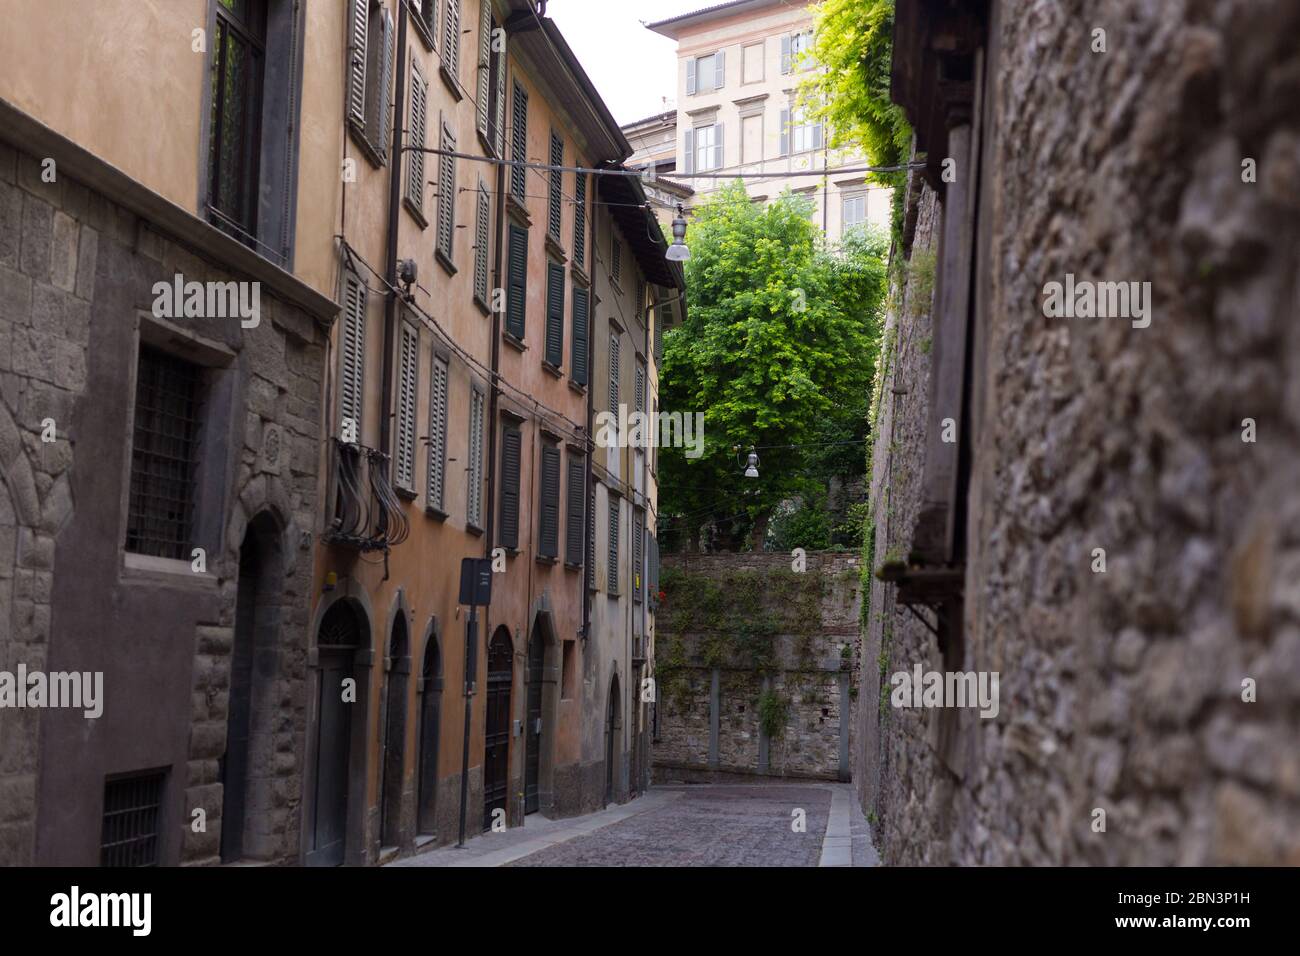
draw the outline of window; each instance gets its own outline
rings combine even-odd
[[[504,157],[505,113],[505,83],[506,35],[500,24],[493,18],[489,85],[490,107],[488,137],[494,155],[499,158]],[[490,0],[484,0],[485,5],[490,4]]]
[[[554,168],[549,171],[548,192],[548,233],[556,243],[560,243],[562,222],[562,196],[563,174],[560,169]],[[564,153],[563,140],[553,131],[550,142],[550,166],[555,167],[563,166]]]
[[[426,508],[441,513],[445,511],[445,485],[447,438],[449,367],[449,361],[445,356],[433,355],[429,406],[429,421]],[[473,457],[471,453],[469,470],[473,471]],[[473,437],[471,432],[471,452]]]
[[[589,356],[588,333],[590,292],[587,288],[575,285],[573,291],[572,322],[571,376],[574,383],[584,387],[588,384],[589,366]]]
[[[583,542],[585,487],[585,467],[583,457],[571,449],[567,459],[566,516],[566,534],[565,561],[568,565],[576,567],[581,565],[583,558]]]
[[[642,599],[643,587],[643,566],[644,512],[637,508],[632,519],[632,546],[631,550],[632,570],[633,598],[635,602],[640,603]]]
[[[723,164],[723,125],[715,123],[686,130],[686,138],[685,155],[687,172],[719,170]]]
[[[484,393],[476,387],[471,390],[468,454],[469,454],[467,504],[467,524],[475,528],[481,528],[483,524],[483,459],[484,445],[485,399]]]
[[[744,46],[742,50],[742,82],[747,83],[761,82],[764,77],[764,58],[765,48],[764,43],[760,42]]]
[[[607,579],[607,592],[612,595],[617,595],[619,591],[619,544],[620,522],[620,498],[612,493],[609,497],[608,536],[607,556],[608,560]]]
[[[211,121],[208,169],[210,215],[215,224],[241,238],[255,236],[257,231],[259,152],[259,134],[262,124],[262,98],[265,55],[266,12],[262,0],[239,0],[216,5],[216,31],[211,68]]]
[[[634,295],[637,321],[644,323],[646,321],[645,310],[645,284],[636,278]]]
[[[343,318],[340,330],[340,358],[339,381],[340,409],[339,436],[345,441],[359,443],[362,423],[364,388],[366,287],[356,273],[348,272],[344,275]]]
[[[501,478],[501,488],[498,544],[511,550],[518,550],[521,452],[521,432],[516,424],[507,423],[502,432]]]
[[[100,865],[104,867],[138,867],[157,866],[160,861],[160,815],[166,774],[162,770],[107,779],[104,785]]]
[[[433,49],[433,38],[437,31],[437,0],[410,0],[414,12],[417,25],[421,30],[429,47]]]
[[[597,591],[595,561],[595,544],[596,534],[595,529],[596,497],[594,485],[589,492],[587,522],[588,532],[587,536],[586,573],[588,591]]]
[[[125,550],[135,553],[188,561],[191,555],[192,514],[196,488],[196,472],[201,392],[201,368],[142,343],[139,353],[135,401],[128,517]]]
[[[609,387],[608,391],[609,405],[609,410],[614,420],[614,427],[617,428],[619,405],[620,351],[620,342],[618,334],[614,333],[610,335],[608,357]]]
[[[489,131],[489,123],[492,106],[492,31],[493,25],[491,0],[479,0],[479,18],[476,75],[476,129],[485,142],[490,142]]]
[[[426,140],[427,85],[415,60],[411,63],[410,136],[412,149],[408,151],[406,199],[410,207],[423,222],[423,201],[425,178],[425,154],[423,150]]]
[[[822,148],[824,143],[822,122],[810,119],[804,109],[800,108],[781,110],[781,155],[788,155]]]
[[[634,411],[641,413],[645,413],[646,403],[646,368],[644,362],[638,360],[636,364],[634,394]]]
[[[455,229],[455,157],[443,154],[439,158],[439,178],[437,212],[437,243],[436,250],[444,267],[454,274],[453,255],[453,244]],[[442,123],[441,149],[445,151],[456,151],[456,139],[445,119]]]
[[[578,174],[575,180],[574,224],[573,229],[573,264],[585,270],[586,265],[585,256],[586,232],[586,210],[587,176],[583,174]]]
[[[866,222],[866,194],[855,195],[843,198],[843,229],[846,230]]]
[[[444,76],[459,96],[459,60],[460,38],[460,8],[461,0],[444,0],[445,5],[441,57]]]
[[[511,141],[511,159],[513,163],[527,163],[527,126],[528,94],[516,80],[514,84],[513,97]],[[522,205],[526,205],[526,167],[519,165],[511,166],[511,194]]]
[[[528,243],[528,231],[524,228],[511,223],[508,234],[508,273],[506,323],[506,332],[516,340],[523,341],[525,337],[525,318],[527,287]]]
[[[781,74],[791,74],[799,64],[800,55],[812,49],[813,31],[804,31],[799,33],[789,34],[782,37],[781,65]]]
[[[558,445],[547,443],[541,449],[540,474],[539,527],[538,556],[547,559],[555,559],[558,555],[559,516],[560,502],[560,449]]]
[[[691,95],[715,91],[724,88],[725,64],[724,50],[715,53],[687,60],[687,94]]]
[[[563,334],[565,295],[565,271],[563,265],[552,261],[547,265],[547,297],[545,354],[544,361],[558,371],[562,363],[564,338]]]
[[[611,236],[611,274],[612,282],[617,285],[621,284],[622,249],[622,245],[617,236]]]
[[[415,495],[416,397],[418,393],[419,333],[415,326],[402,322],[399,347],[396,437],[393,479],[398,488]]]
[[[385,161],[390,123],[389,104],[393,65],[393,22],[390,14],[375,0],[350,0],[350,25],[348,79],[348,110],[349,126],[374,163],[381,164]]]
[[[474,299],[486,311],[490,311],[489,298],[490,205],[490,197],[486,184],[480,179],[477,186],[476,195],[475,237],[474,254]]]

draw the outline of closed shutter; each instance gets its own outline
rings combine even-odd
[[[636,366],[634,399],[636,412],[645,412],[646,371],[645,367],[639,360]]]
[[[713,164],[712,168],[716,170],[723,168],[724,162],[724,133],[725,127],[720,121],[714,127]]]
[[[575,285],[573,290],[571,375],[574,382],[584,386],[588,384],[589,364],[589,352],[588,333],[590,293],[588,289]]]
[[[376,119],[377,125],[373,144],[382,159],[386,158],[391,128],[391,101],[394,64],[393,19],[386,9],[382,20],[380,72],[380,90],[376,101],[377,115]]]
[[[433,359],[430,400],[428,451],[428,483],[426,506],[441,511],[445,511],[445,472],[447,433],[449,365],[447,359],[435,355]]]
[[[787,156],[790,154],[790,127],[791,111],[787,108],[780,110],[780,155]]]
[[[649,595],[649,605],[652,611],[659,605],[659,556],[657,538],[654,534],[649,534],[647,538],[647,556],[646,561],[647,591]]]
[[[365,124],[367,45],[367,34],[369,7],[369,0],[349,0],[350,35],[348,53],[348,101],[347,106],[348,118],[363,128]]]
[[[587,587],[594,592],[597,588],[595,562],[595,508],[596,498],[594,484],[589,493],[588,502],[589,509],[586,518],[587,533],[586,569]]]
[[[608,561],[607,580],[607,591],[612,594],[617,594],[619,590],[619,543],[620,521],[620,498],[611,494],[609,500],[608,540],[607,557]]]
[[[479,0],[480,11],[476,87],[476,128],[481,136],[487,138],[490,105],[491,41],[491,0]]]
[[[586,221],[585,223],[586,205],[587,177],[584,173],[576,176],[575,183],[574,225],[573,244],[573,263],[585,269]]]
[[[446,0],[442,57],[444,64],[459,86],[458,66],[459,62],[460,30],[460,6],[461,0]]]
[[[792,36],[788,34],[781,37],[781,63],[780,70],[782,74],[788,74],[792,72]]]
[[[697,58],[691,58],[687,60],[687,95],[695,95],[697,91]]]
[[[722,89],[725,84],[725,50],[719,50],[714,56],[715,75],[713,89],[718,90]]]
[[[408,153],[407,198],[417,211],[423,211],[425,155],[423,151],[426,141],[427,86],[416,63],[413,60],[411,71],[411,128],[410,132],[412,149]]]
[[[562,265],[550,261],[548,265],[545,361],[557,369],[561,366],[563,358],[563,334],[565,287],[565,271]]]
[[[664,304],[656,304],[654,311],[654,337],[653,348],[656,361],[662,361],[663,355],[663,332],[670,313],[671,306]]]
[[[822,122],[818,121],[814,126],[813,131],[813,141],[812,145],[814,149],[821,149],[824,144],[824,128]]]
[[[520,341],[525,338],[525,314],[528,249],[528,233],[526,229],[512,224],[509,229],[507,306],[506,331]]]
[[[621,279],[622,251],[621,241],[614,235],[611,239],[611,273],[612,279],[615,284],[619,283]]]
[[[549,173],[548,192],[548,231],[558,244],[561,240],[563,173],[559,168],[552,168]],[[563,140],[556,134],[552,132],[550,146],[550,166],[559,167],[563,165]]]
[[[409,491],[414,491],[414,473],[416,426],[416,399],[418,384],[418,332],[412,327],[403,323],[401,332],[397,412],[396,482],[400,487]]]
[[[553,558],[558,556],[559,509],[560,501],[560,448],[554,445],[544,445],[541,451],[541,463],[539,517],[539,543],[538,552],[541,557]]]
[[[484,414],[485,398],[482,392],[475,388],[471,391],[470,417],[467,520],[468,524],[476,528],[482,528],[484,429]]]
[[[609,410],[616,422],[618,418],[619,398],[620,354],[620,344],[618,334],[610,336],[609,349],[609,390],[608,394],[609,400]]]
[[[520,479],[521,433],[516,427],[507,427],[503,432],[502,442],[501,493],[499,545],[514,550],[518,549]]]
[[[490,197],[486,186],[480,178],[477,189],[476,200],[476,226],[474,272],[474,294],[484,305],[488,305],[488,282],[489,272],[488,268],[490,236]]]
[[[511,160],[515,163],[527,163],[527,128],[528,94],[518,82],[514,83],[511,140]],[[522,166],[516,165],[511,168],[511,192],[521,204],[525,203],[526,195],[526,169]]]
[[[566,536],[565,563],[576,566],[582,563],[583,556],[583,537],[584,519],[583,504],[586,499],[585,490],[585,470],[583,458],[571,450],[568,457],[567,477]]]
[[[693,128],[687,128],[685,132],[684,163],[685,172],[690,173],[695,172],[695,136]]]
[[[340,371],[340,429],[342,434],[354,434],[359,442],[362,419],[365,342],[366,287],[355,273],[347,272],[344,278],[344,320],[340,329],[341,366]]]
[[[642,598],[642,556],[643,524],[644,518],[640,512],[633,515],[632,526],[632,542],[631,555],[633,594],[634,601],[640,602]]]
[[[439,161],[438,229],[437,248],[450,263],[452,261],[454,232],[455,174],[455,158],[447,155],[440,155]],[[445,120],[442,125],[442,150],[453,152],[456,148],[456,140]]]
[[[634,283],[635,287],[636,316],[638,321],[644,322],[646,318],[645,313],[645,285],[637,279]]]
[[[495,127],[493,138],[493,147],[496,157],[504,158],[505,133],[506,69],[505,35],[503,30],[501,34],[502,41],[500,50],[494,50],[495,70],[494,68],[495,82],[493,91],[495,102],[493,107]]]

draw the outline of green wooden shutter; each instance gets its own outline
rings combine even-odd
[[[528,94],[517,81],[514,85],[511,142],[511,160],[516,163],[527,163],[527,128]],[[511,192],[522,205],[526,203],[526,169],[522,166],[511,166]]]
[[[588,332],[590,291],[576,284],[573,290],[571,375],[574,382],[584,386],[588,384],[589,366],[589,349]]]
[[[573,263],[585,269],[586,222],[585,221],[586,207],[587,175],[581,174],[576,177],[575,184],[575,197],[573,251]]]
[[[512,224],[509,228],[508,253],[508,275],[506,331],[521,342],[525,336],[525,315],[527,288],[528,242],[528,233],[526,229]]]
[[[586,499],[585,490],[585,470],[583,458],[570,450],[568,457],[567,478],[566,536],[565,563],[576,566],[582,563],[583,556],[583,533],[584,521],[583,504]]]
[[[518,548],[521,443],[521,434],[517,427],[508,427],[503,431],[502,442],[501,491],[499,545],[514,550]]]
[[[538,554],[543,557],[552,558],[558,557],[559,512],[560,500],[560,450],[557,445],[543,445],[541,453],[540,499],[539,504],[539,541]]]
[[[565,271],[562,265],[550,261],[548,265],[545,361],[556,369],[561,366],[563,359],[563,335],[565,288]]]
[[[563,173],[557,168],[552,168],[549,173],[548,192],[548,233],[558,244],[561,240],[562,216],[562,195]],[[554,131],[551,136],[550,149],[550,166],[555,167],[563,166],[563,141]]]

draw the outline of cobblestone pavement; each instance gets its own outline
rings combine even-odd
[[[655,791],[681,791],[682,796],[664,805],[516,860],[510,866],[818,866],[831,807],[830,789],[790,784],[766,785],[702,785],[675,787],[655,787]],[[794,809],[806,811],[806,832],[793,832]]]

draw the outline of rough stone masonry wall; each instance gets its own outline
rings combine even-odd
[[[991,181],[980,208],[992,216],[989,307],[976,317],[986,338],[984,426],[976,447],[966,588],[966,668],[1001,672],[1001,714],[963,723],[964,744],[974,756],[960,778],[938,760],[925,731],[898,711],[885,715],[880,745],[859,755],[865,807],[876,818],[878,846],[889,863],[1299,864],[1300,858],[1300,427],[1300,6],[1294,0],[1140,3],[1037,0],[1002,4]],[[1151,281],[1155,298],[1151,326],[1139,330],[1123,319],[1047,319],[1042,312],[1042,286],[1069,273],[1101,281]],[[938,665],[933,638],[895,613],[890,657]],[[907,507],[916,485],[901,477],[889,492],[896,512]],[[1106,28],[1108,53],[1088,49],[1094,27]],[[1093,548],[1105,548],[1106,573],[1092,572]],[[1242,182],[1242,162],[1257,162],[1258,182]],[[1107,811],[1106,832],[1092,832],[1095,808]],[[1241,699],[1246,677],[1257,682],[1257,702]],[[1246,417],[1256,422],[1257,442],[1241,440]],[[876,443],[909,443],[900,418],[898,431]]]
[[[860,564],[856,554],[812,552],[803,573],[793,573],[789,553],[664,555],[662,583],[667,596],[657,615],[656,670],[658,702],[658,730],[653,747],[654,777],[660,781],[720,772],[839,779],[842,732],[849,733],[851,717],[843,705],[849,698],[860,607]],[[766,764],[761,757],[764,735],[759,704],[765,691],[786,704],[785,719],[780,733],[766,739]],[[707,607],[686,603],[695,586],[685,578],[706,578],[718,586],[723,599]],[[712,686],[715,668],[718,676],[718,736],[716,759],[711,755]],[[773,632],[766,638],[745,636],[745,626]]]

